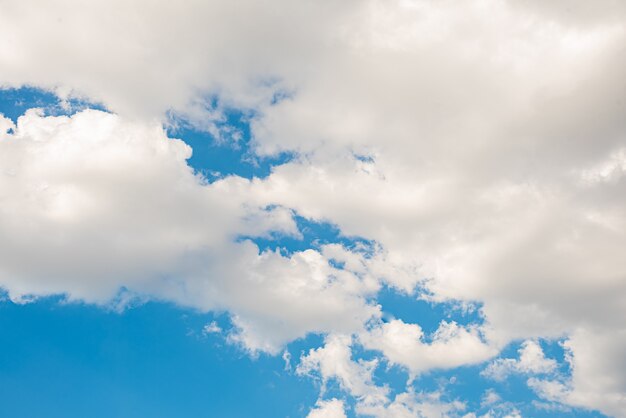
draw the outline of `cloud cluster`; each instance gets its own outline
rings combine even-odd
[[[136,294],[160,298],[203,310],[224,310],[230,312],[239,331],[233,338],[249,349],[276,352],[283,344],[311,332],[357,332],[367,320],[378,315],[379,309],[365,299],[377,289],[377,282],[347,267],[340,269],[332,266],[330,257],[312,249],[286,256],[270,250],[262,252],[250,240],[239,241],[238,236],[266,236],[271,233],[298,235],[291,212],[285,208],[263,204],[255,191],[255,183],[233,176],[210,184],[195,174],[185,161],[191,154],[190,148],[180,140],[168,138],[161,126],[130,122],[110,113],[87,110],[68,117],[45,117],[36,109],[19,118],[16,127],[7,119],[0,119],[4,130],[0,135],[0,283],[15,301],[48,294],[67,294],[70,299],[104,304],[115,297],[122,287]],[[332,260],[341,257],[336,248]]]
[[[67,0],[32,2],[4,0],[0,17],[0,86],[32,85],[102,103],[117,115],[88,111],[69,118],[47,118],[30,111],[15,126],[0,118],[0,283],[16,298],[62,292],[87,301],[104,301],[123,287],[197,308],[230,311],[240,332],[232,338],[250,348],[276,352],[282,344],[307,332],[362,334],[365,344],[414,372],[484,361],[510,340],[567,337],[573,373],[569,386],[554,399],[611,413],[623,409],[626,386],[621,368],[626,302],[626,98],[624,53],[626,8],[620,1],[585,2],[480,0],[464,2],[417,0],[282,1],[206,2],[98,1],[83,3]],[[218,135],[226,106],[251,112],[252,151],[263,156],[289,150],[298,158],[275,168],[266,180],[230,177],[208,184],[185,165],[190,151],[182,142],[167,138],[162,128],[172,114]],[[480,330],[444,323],[432,343],[424,343],[420,325],[394,321],[364,333],[364,324],[381,313],[372,298],[383,283],[406,293],[418,290],[433,301],[480,302],[485,323]],[[292,217],[294,211],[310,219],[334,223],[346,236],[361,236],[376,242],[380,251],[368,258],[337,246],[282,255],[236,239],[240,235],[299,234]],[[500,365],[509,372],[534,355],[531,342],[515,366]],[[448,350],[445,362],[437,355],[440,343]],[[338,407],[320,404],[319,410]]]
[[[626,332],[622,330],[608,333],[588,330],[577,330],[563,345],[568,351],[567,360],[572,371],[571,377],[567,378],[551,376],[544,378],[531,377],[528,381],[528,385],[541,397],[547,400],[561,404],[594,408],[616,417],[621,416],[626,409],[626,379],[623,372],[625,366],[623,353],[626,348]]]
[[[353,339],[348,335],[330,334],[325,340],[324,346],[316,349],[311,349],[308,354],[303,356],[296,371],[298,374],[320,376],[322,383],[322,394],[324,394],[326,385],[329,381],[336,381],[342,389],[356,399],[356,412],[360,415],[378,418],[407,418],[414,417],[435,418],[445,416],[460,416],[461,412],[465,410],[465,405],[459,401],[446,402],[440,399],[440,392],[418,393],[411,390],[391,396],[388,386],[380,386],[375,383],[373,374],[378,365],[378,360],[353,360],[351,347],[354,343]],[[324,405],[324,401],[319,401]]]
[[[497,381],[503,381],[511,374],[523,374],[527,375],[542,374],[548,374],[554,372],[557,367],[556,361],[545,357],[544,353],[540,345],[536,341],[528,340],[523,343],[518,351],[519,356],[518,360],[509,358],[503,359],[498,359],[489,364],[482,374]]]
[[[316,406],[307,416],[307,418],[347,418],[347,417],[344,411],[344,407],[343,402],[337,399],[332,399],[327,401],[319,401]]]
[[[424,342],[424,334],[419,325],[415,324],[407,324],[400,320],[393,320],[379,326],[360,336],[362,343],[369,349],[381,351],[391,364],[397,364],[403,366],[409,370],[411,375],[415,376],[421,373],[435,368],[450,369],[463,365],[480,363],[494,356],[497,352],[496,348],[491,346],[483,341],[477,328],[470,328],[462,327],[453,322],[441,322],[438,328],[431,337],[429,342]]]

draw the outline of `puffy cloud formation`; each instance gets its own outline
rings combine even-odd
[[[525,341],[518,351],[520,359],[496,359],[481,373],[485,376],[498,381],[503,381],[511,374],[519,374],[528,376],[527,383],[540,397],[552,403],[536,403],[549,410],[563,410],[565,405],[569,405],[596,408],[614,416],[620,416],[626,405],[624,378],[622,373],[624,360],[621,355],[626,348],[626,340],[623,332],[609,336],[602,333],[579,330],[562,344],[566,352],[566,360],[571,371],[571,376],[564,376],[558,369],[556,361],[545,356],[539,344],[531,340]]]
[[[33,2],[4,0],[0,17],[0,86],[31,85],[50,89],[65,98],[78,96],[101,102],[118,115],[88,111],[69,118],[45,118],[30,111],[14,128],[4,119],[0,151],[0,283],[16,298],[62,292],[80,300],[105,301],[121,287],[203,309],[230,310],[240,331],[234,338],[250,348],[276,352],[282,344],[307,332],[361,334],[365,344],[414,372],[482,361],[511,340],[568,337],[573,376],[563,391],[541,391],[560,401],[616,414],[624,408],[623,336],[626,307],[626,172],[625,2],[609,0],[594,2],[476,0],[465,2],[414,0],[211,2],[94,1],[87,3],[64,0]],[[167,139],[161,127],[172,113],[218,136],[225,106],[251,112],[252,149],[258,156],[288,151],[298,155],[292,162],[275,167],[267,179],[226,178],[209,184],[193,175],[185,163],[190,151],[183,143]],[[365,331],[363,324],[380,314],[372,299],[382,282],[408,294],[417,288],[432,301],[480,302],[485,323],[480,331],[446,323],[432,344],[423,342],[420,326],[396,321]],[[260,251],[250,242],[237,243],[237,236],[269,235],[274,231],[297,235],[292,211],[314,220],[331,221],[347,236],[361,236],[376,242],[379,250],[372,258],[337,246],[285,255]],[[450,354],[445,361],[436,354],[437,343]]]
[[[331,379],[337,380],[342,388],[358,399],[359,404],[369,406],[387,403],[388,388],[380,387],[374,383],[372,374],[378,364],[378,360],[366,361],[352,361],[352,336],[331,334],[326,338],[324,346],[316,349],[311,349],[307,355],[303,356],[296,371],[300,374],[318,373],[324,386]]]
[[[484,342],[477,329],[462,327],[453,322],[442,322],[432,336],[430,342],[424,342],[424,334],[419,325],[415,324],[407,324],[400,320],[393,320],[383,324],[360,337],[365,347],[381,351],[392,364],[398,364],[407,368],[413,376],[425,371],[435,368],[452,368],[462,365],[478,363],[485,361],[497,353],[495,349]]]
[[[326,339],[323,347],[311,349],[307,355],[303,356],[297,369],[298,374],[311,374],[319,376],[322,382],[322,394],[325,390],[326,384],[331,380],[337,381],[343,389],[357,400],[355,411],[360,415],[378,418],[407,418],[414,417],[435,418],[445,416],[457,416],[465,409],[465,405],[458,401],[446,402],[441,400],[439,392],[423,393],[416,393],[410,390],[396,395],[391,399],[389,387],[377,385],[374,381],[373,373],[378,366],[378,360],[353,360],[351,346],[353,342],[351,336],[341,335],[329,335]]]
[[[237,242],[237,236],[264,236],[272,232],[299,234],[290,211],[281,207],[269,207],[253,197],[255,184],[242,178],[230,177],[208,184],[185,163],[192,151],[182,141],[168,138],[160,125],[128,122],[115,115],[89,109],[70,117],[44,117],[35,109],[19,118],[16,127],[7,119],[1,119],[4,130],[0,135],[0,282],[14,300],[23,300],[34,296],[63,293],[74,299],[104,303],[114,298],[122,287],[136,293],[164,299],[205,310],[228,310],[240,331],[231,337],[252,350],[277,351],[284,343],[312,332],[358,332],[364,322],[378,314],[378,308],[369,304],[365,298],[378,288],[375,281],[346,268],[339,269],[332,266],[329,258],[317,251],[308,250],[287,256],[271,251],[262,252],[250,241]]]
[[[347,417],[344,411],[344,406],[342,401],[337,399],[330,399],[332,400],[324,401],[322,400],[318,402],[316,408],[311,411],[307,416],[307,418],[347,418]]]
[[[621,417],[626,409],[626,381],[623,371],[625,366],[623,353],[626,348],[626,334],[623,330],[616,333],[611,333],[583,330],[578,330],[564,344],[569,354],[567,358],[572,374],[570,378],[557,377],[539,378],[534,377],[528,380],[528,385],[546,400],[577,406],[593,407],[613,416]]]
[[[527,340],[522,345],[518,351],[519,355],[519,360],[513,359],[498,359],[494,361],[483,371],[483,375],[499,381],[505,380],[508,375],[513,373],[528,374],[548,374],[554,372],[557,367],[556,361],[552,359],[546,358],[540,345],[536,341]]]
[[[471,417],[471,414],[462,414],[466,406],[460,401],[448,402],[440,401],[440,394],[437,392],[417,394],[413,392],[406,392],[397,395],[387,406],[377,405],[368,405],[361,407],[358,411],[364,415],[379,418],[411,418],[415,417],[426,418],[451,417]]]

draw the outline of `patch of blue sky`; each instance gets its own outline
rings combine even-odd
[[[473,309],[466,309],[453,302],[441,303],[437,303],[425,300],[419,298],[418,294],[408,294],[403,292],[399,292],[392,287],[384,286],[378,294],[376,299],[378,304],[380,304],[384,315],[383,320],[388,321],[395,319],[399,319],[407,323],[416,323],[420,325],[428,340],[428,336],[435,332],[442,321],[455,322],[460,325],[478,325],[483,324],[484,320],[480,313],[480,305],[476,305]]]
[[[335,398],[343,401],[347,416],[351,418],[357,416],[354,412],[357,401],[352,397],[347,395],[346,391],[341,387],[339,382],[335,379],[331,379],[323,384],[318,378],[316,381],[316,388],[319,392],[321,399],[327,400]]]
[[[557,363],[557,372],[567,375],[570,371],[570,367],[566,360],[566,351],[563,346],[564,339],[541,339],[536,340],[542,349],[546,358],[555,360]],[[506,345],[501,351],[498,356],[498,358],[514,359],[519,360],[519,351],[524,341],[522,340],[517,340]]]
[[[567,351],[563,345],[566,340],[564,337],[560,339],[548,340],[540,340],[539,342],[543,350],[546,357],[553,359],[557,361],[557,371],[562,374],[567,375],[571,373],[571,368],[569,363],[567,360]]]
[[[6,300],[0,303],[0,401],[2,415],[26,417],[56,416],[71,417],[134,417],[141,416],[162,417],[201,416],[256,417],[304,417],[318,397],[312,380],[283,371],[284,363],[280,357],[265,356],[251,357],[236,347],[225,342],[223,334],[202,333],[203,326],[214,319],[212,315],[201,314],[162,303],[148,303],[120,313],[89,305],[59,303],[61,298],[54,297],[19,306]]]
[[[193,155],[187,162],[196,172],[211,181],[231,175],[235,175],[246,178],[265,178],[270,174],[273,166],[283,164],[294,158],[295,154],[286,151],[275,156],[260,156],[255,153],[250,124],[255,115],[253,111],[223,107],[217,97],[209,97],[205,105],[208,110],[207,114],[216,114],[213,118],[207,117],[205,122],[195,120],[191,122],[184,118],[175,114],[170,114],[170,120],[168,126],[168,136],[183,139],[193,150]]]
[[[87,108],[97,109],[103,111],[107,110],[102,105],[80,99],[74,98],[64,102],[56,95],[52,92],[36,88],[28,87],[24,87],[15,89],[11,88],[0,89],[0,113],[14,122],[29,109],[34,108],[38,108],[43,109],[44,114],[53,116],[70,115]]]
[[[330,244],[340,244],[349,249],[357,251],[366,255],[372,255],[375,250],[376,246],[375,242],[361,237],[352,237],[343,235],[339,228],[335,225],[329,222],[317,221],[306,218],[294,213],[293,217],[299,231],[299,236],[280,234],[275,234],[265,237],[257,237],[241,236],[238,240],[250,240],[256,244],[261,251],[269,250],[274,251],[279,251],[283,254],[288,255],[298,251],[303,251],[307,249],[320,249],[323,245]]]
[[[479,376],[470,376],[466,381],[470,384],[463,387],[459,387],[459,393],[467,395],[471,388],[467,386],[477,386],[494,390],[502,400],[493,405],[487,405],[481,406],[479,401],[481,397],[469,396],[470,402],[482,412],[486,412],[495,405],[500,404],[509,405],[513,406],[521,412],[522,416],[527,416],[539,418],[547,418],[555,416],[555,410],[539,408],[535,405],[539,404],[546,405],[551,404],[559,410],[562,415],[565,411],[567,417],[593,418],[597,418],[605,416],[594,411],[576,408],[549,402],[538,397],[536,393],[526,384],[529,376],[520,374],[510,376],[505,380],[501,382],[496,382],[488,380]],[[455,393],[452,389],[450,392]]]
[[[456,375],[457,385],[449,387],[449,393],[466,396],[469,401],[468,404],[483,412],[487,412],[491,406],[480,406],[482,396],[474,390],[479,388],[483,392],[488,389],[494,390],[502,399],[498,404],[508,404],[518,409],[523,416],[530,416],[539,418],[559,416],[582,418],[594,418],[605,417],[600,412],[566,406],[539,398],[535,392],[528,386],[527,382],[531,375],[520,373],[511,373],[502,381],[496,381],[481,374],[489,362],[480,365],[459,368],[445,373],[451,373]],[[535,375],[535,377],[542,379],[559,379],[568,378],[571,372],[568,365],[565,361],[565,352],[561,346],[562,340],[539,340],[538,342],[544,351],[545,357],[557,360],[558,366],[554,373]],[[519,359],[519,349],[524,341],[514,341],[506,346],[499,354],[497,358]],[[536,405],[548,406],[548,408],[541,408]],[[458,384],[466,381],[465,385]]]
[[[404,392],[409,378],[409,372],[404,368],[397,365],[391,365],[381,357],[381,353],[376,351],[364,349],[361,345],[355,344],[352,348],[353,360],[357,361],[362,360],[367,361],[378,360],[378,364],[372,375],[373,381],[377,386],[385,386],[388,388],[392,398],[397,394]]]
[[[416,392],[431,392],[438,391],[443,394],[441,400],[449,402],[457,400],[465,403],[466,409],[479,415],[487,413],[491,410],[500,412],[518,410],[523,417],[546,418],[560,416],[583,418],[597,418],[605,416],[597,412],[574,408],[548,402],[539,398],[526,383],[528,376],[524,375],[513,375],[502,382],[497,382],[480,375],[481,371],[485,368],[487,363],[469,366],[464,366],[448,370],[434,370],[419,376],[413,383],[413,387]],[[485,396],[489,391],[494,391],[501,399],[491,404],[485,403]],[[536,406],[543,405],[553,407],[547,409]]]

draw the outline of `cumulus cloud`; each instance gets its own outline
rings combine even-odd
[[[465,409],[465,404],[459,401],[447,402],[440,400],[441,395],[439,392],[423,393],[417,394],[411,391],[396,395],[392,402],[385,406],[379,405],[363,405],[357,407],[357,411],[362,414],[378,418],[410,418],[414,417],[427,418],[452,417],[460,417]],[[464,418],[469,415],[463,414]]]
[[[264,3],[249,1],[235,5],[227,0],[216,0],[209,2],[193,1],[175,5],[164,1],[142,1],[130,3],[123,1],[98,1],[88,5],[69,0],[58,0],[26,4],[12,0],[3,2],[3,12],[0,21],[0,65],[3,69],[0,85],[35,85],[53,90],[64,97],[86,97],[104,104],[114,111],[129,116],[144,118],[160,117],[169,111],[180,112],[199,126],[210,127],[222,118],[221,107],[212,106],[210,98],[219,95],[220,102],[240,107],[253,108],[270,103],[276,92],[290,89],[308,62],[301,61],[305,53],[309,63],[319,55],[315,51],[332,42],[335,31],[325,32],[320,23],[327,27],[338,25],[358,2],[307,1],[297,4],[287,1]]]
[[[387,400],[388,388],[377,386],[373,381],[373,372],[378,365],[378,360],[365,361],[361,360],[355,362],[352,358],[352,336],[332,334],[325,339],[324,346],[316,349],[311,349],[308,354],[302,357],[296,371],[300,375],[317,373],[321,379],[324,387],[330,379],[337,380],[341,387],[364,405],[374,405],[385,404]]]
[[[481,418],[521,418],[522,416],[519,410],[516,408],[515,403],[511,402],[503,401],[500,395],[494,389],[489,389],[483,393],[480,406],[483,410],[487,409],[487,412],[478,415],[474,413],[467,414],[464,418],[475,418],[479,416]],[[532,406],[538,407],[534,402]]]
[[[11,122],[1,119],[0,185],[1,281],[14,298],[59,292],[90,301],[105,301],[122,286],[194,307],[231,311],[239,332],[231,338],[253,348],[277,352],[280,345],[309,331],[361,333],[367,344],[415,372],[481,361],[512,340],[569,336],[574,376],[563,402],[593,406],[611,414],[623,407],[624,373],[609,364],[619,364],[626,307],[626,220],[624,44],[624,2],[549,2],[397,0],[274,2],[146,2],[98,1],[81,4],[68,0],[33,2],[5,0],[0,21],[0,86],[32,85],[49,89],[64,97],[79,96],[102,103],[118,115],[85,112],[70,118],[46,118],[28,112],[10,135]],[[182,142],[167,139],[162,127],[172,113],[218,136],[225,106],[250,111],[253,152],[264,156],[287,150],[296,154],[294,161],[274,168],[269,178],[249,180],[231,177],[206,185],[184,163],[190,151]],[[434,301],[480,302],[485,323],[480,331],[446,323],[432,344],[423,341],[419,325],[394,322],[363,333],[363,324],[380,313],[369,301],[383,282],[408,294],[418,289]],[[346,236],[361,236],[377,242],[377,254],[367,259],[336,246],[286,256],[232,240],[238,235],[297,234],[291,211],[313,220],[330,221]],[[448,350],[450,360],[439,359],[432,347]],[[391,340],[407,342],[401,350],[388,344]],[[584,343],[582,334],[598,340],[598,345]],[[340,258],[347,267],[339,270],[331,259]],[[428,360],[416,360],[405,353],[418,353]],[[596,380],[602,392],[586,385]]]
[[[310,332],[358,331],[367,319],[378,314],[378,308],[364,300],[377,286],[346,268],[338,270],[320,252],[308,250],[285,256],[273,251],[262,252],[250,241],[237,242],[239,236],[265,236],[271,232],[298,234],[290,211],[281,207],[269,208],[254,198],[253,183],[233,176],[208,184],[185,163],[192,150],[180,140],[168,138],[161,126],[126,121],[119,116],[99,111],[87,110],[70,117],[46,117],[34,109],[21,116],[15,126],[7,119],[1,119],[5,129],[0,135],[0,247],[0,282],[14,301],[47,294],[65,294],[71,299],[106,304],[122,287],[136,293],[168,300],[199,309],[229,311],[238,330],[231,338],[252,350],[276,351],[286,342]]]
[[[432,369],[441,368],[446,369],[463,365],[483,362],[497,353],[496,349],[482,340],[478,329],[462,327],[453,322],[442,322],[430,338],[430,341],[425,341],[425,336],[419,325],[406,323],[397,319],[379,325],[368,332],[360,335],[360,339],[367,348],[381,351],[391,364],[396,364],[406,367],[413,376]]]
[[[518,352],[520,359],[498,359],[489,364],[487,368],[481,373],[485,376],[498,381],[503,381],[511,374],[522,374],[526,375],[543,374],[549,374],[555,371],[557,367],[557,362],[552,359],[546,358],[540,345],[536,341],[528,340],[523,342]]]
[[[344,405],[342,401],[337,399],[333,399],[325,401],[323,400],[318,401],[315,408],[307,415],[307,418],[345,418],[347,417],[344,411]]]
[[[374,382],[373,373],[378,366],[378,360],[353,360],[351,346],[354,342],[350,336],[342,335],[329,335],[326,339],[323,347],[312,349],[302,357],[296,371],[302,375],[307,374],[321,377],[322,387],[322,394],[327,383],[332,380],[337,381],[342,389],[356,399],[356,413],[360,415],[378,418],[402,418],[419,417],[430,418],[459,416],[459,412],[465,411],[465,404],[459,401],[442,401],[440,392],[416,392],[409,388],[405,392],[399,393],[392,397],[388,387],[378,385]]]
[[[578,330],[566,341],[562,344],[566,352],[565,358],[571,372],[567,375],[557,371],[557,361],[545,357],[542,348],[534,341],[525,341],[518,351],[520,359],[498,359],[489,364],[482,374],[497,381],[504,381],[509,374],[520,374],[528,377],[527,384],[538,396],[548,402],[532,402],[536,408],[551,411],[571,411],[567,405],[584,408],[601,410],[612,416],[620,416],[626,405],[626,399],[623,394],[626,387],[622,376],[623,360],[621,354],[626,347],[624,332],[619,332],[610,336],[600,331]]]
[[[563,404],[600,410],[612,416],[620,417],[626,409],[626,380],[623,374],[624,366],[624,358],[623,354],[626,349],[626,333],[622,331],[608,334],[602,331],[578,330],[563,344],[568,351],[567,359],[571,369],[571,378],[532,378],[528,380],[528,385],[541,397],[549,401],[557,402],[557,406]]]

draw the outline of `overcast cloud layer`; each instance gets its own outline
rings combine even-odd
[[[357,412],[376,417],[461,415],[462,405],[441,402],[438,394],[407,392],[393,399],[371,379],[372,365],[351,360],[351,347],[358,345],[380,353],[380,359],[406,368],[413,377],[430,370],[486,362],[512,340],[527,340],[516,359],[495,359],[483,373],[497,380],[515,374],[528,375],[528,385],[547,401],[596,409],[617,417],[626,412],[626,41],[626,3],[618,1],[449,1],[188,1],[183,3],[148,1],[0,1],[0,86],[32,86],[50,90],[63,99],[79,98],[102,104],[111,112],[88,110],[55,118],[33,108],[14,123],[0,117],[0,283],[15,300],[63,292],[72,299],[103,304],[120,297],[120,289],[198,309],[228,311],[239,330],[230,337],[250,350],[278,353],[285,344],[310,332],[327,334],[325,346],[303,356],[297,372],[336,380],[358,401]],[[165,132],[172,120],[182,120],[225,141],[237,141],[222,124],[227,107],[251,113],[252,148],[258,157],[293,152],[296,158],[273,168],[269,177],[249,179],[233,176],[209,182],[186,165],[192,149]],[[434,335],[425,335],[419,324],[383,320],[375,295],[383,285],[436,302],[481,306],[482,322],[466,326],[444,321]],[[330,245],[289,254],[265,250],[240,237],[299,236],[294,215],[335,224],[343,234],[375,241],[374,250]],[[564,339],[572,376],[554,376],[554,365],[534,342],[538,338]],[[345,417],[343,400],[320,399],[310,418]]]

